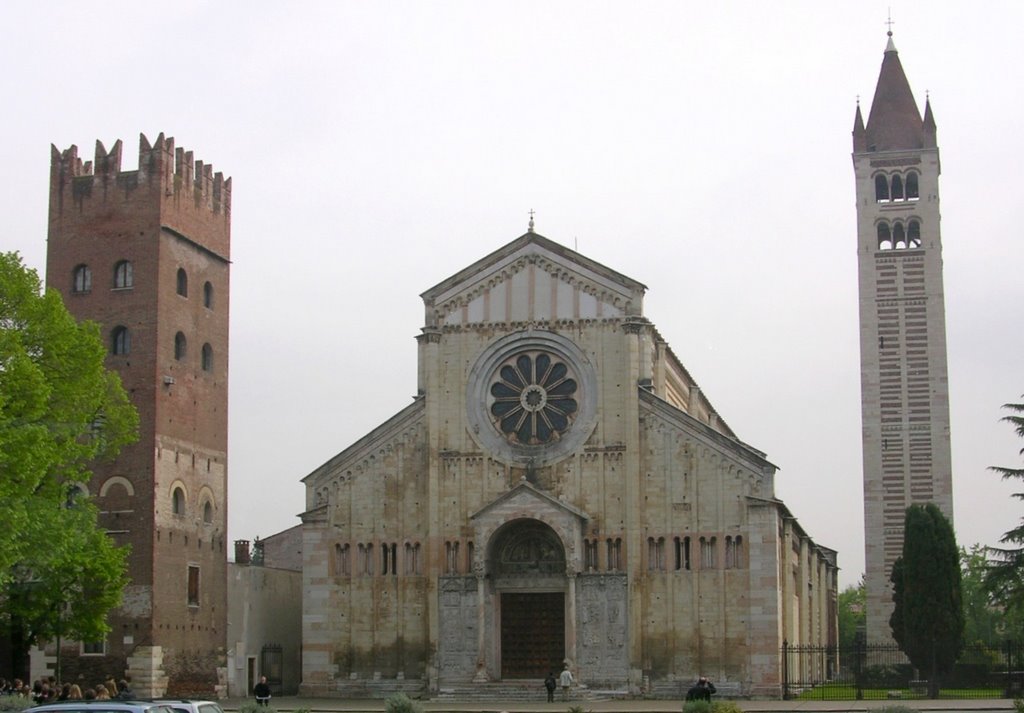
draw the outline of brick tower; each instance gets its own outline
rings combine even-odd
[[[894,560],[902,553],[904,510],[912,504],[935,503],[952,522],[953,513],[948,386],[938,183],[940,163],[934,118],[928,101],[922,120],[890,33],[866,127],[858,105],[853,133],[853,155],[857,201],[863,457],[868,641],[891,641],[888,619],[892,610],[890,575]]]
[[[121,607],[110,616],[112,631],[104,642],[78,642],[63,651],[63,678],[93,684],[107,675],[130,674],[136,695],[213,692],[223,679],[226,633],[227,417],[231,182],[162,135],[152,144],[140,135],[138,170],[121,170],[122,141],[118,140],[109,152],[97,141],[95,162],[82,162],[74,145],[62,152],[52,147],[46,285],[59,291],[72,315],[97,322],[108,347],[107,365],[118,372],[140,416],[140,440],[123,451],[114,463],[97,463],[88,489],[101,510],[100,523],[119,544],[130,544],[130,582]]]

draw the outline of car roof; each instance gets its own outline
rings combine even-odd
[[[152,713],[172,713],[170,707],[162,703],[149,701],[81,699],[51,702],[29,708],[36,713],[45,713],[50,710],[65,713],[76,710],[88,711],[92,713],[97,713],[103,711],[109,711],[113,713],[122,713],[126,711]]]

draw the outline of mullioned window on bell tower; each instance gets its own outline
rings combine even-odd
[[[912,170],[904,174],[896,173],[890,175],[879,173],[874,178],[876,202],[881,203],[915,201],[919,200],[919,174]]]

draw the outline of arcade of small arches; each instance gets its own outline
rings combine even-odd
[[[919,174],[915,171],[909,171],[905,173],[896,172],[891,174],[881,173],[876,174],[874,178],[876,202],[882,203],[906,201],[917,201],[919,197]]]
[[[913,249],[921,247],[921,234],[920,221],[916,219],[911,219],[906,221],[898,220],[890,222],[885,220],[877,222],[877,249],[881,251],[890,250]]]
[[[398,542],[357,542],[353,548],[352,543],[335,543],[331,565],[331,572],[334,577],[370,576],[377,574],[385,576],[396,576],[400,574],[411,576],[419,576],[423,574],[423,561],[421,544],[416,541],[404,542],[402,550],[403,557],[400,566]]]
[[[713,535],[687,536],[673,536],[670,550],[665,536],[647,538],[646,569],[651,572],[744,569],[749,565],[742,535],[727,535],[723,538]],[[398,543],[376,542],[335,543],[331,565],[332,575],[339,577],[407,574],[416,577],[423,574],[423,557],[421,543],[408,541],[400,549]],[[490,568],[499,573],[542,571],[548,574],[565,571],[564,551],[556,536],[523,529],[521,525],[496,546]],[[583,572],[624,572],[625,564],[622,538],[583,538]],[[443,544],[442,571],[444,575],[472,574],[474,567],[474,541],[447,540]]]

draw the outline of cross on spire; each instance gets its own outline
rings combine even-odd
[[[885,23],[888,27],[887,36],[892,37],[892,26],[894,22],[891,18],[891,7],[888,11],[888,15],[886,23]]]

